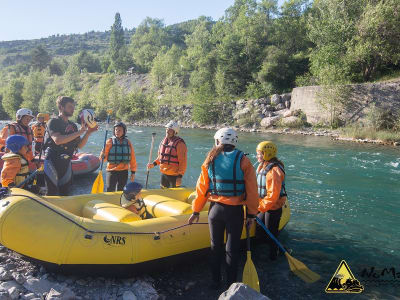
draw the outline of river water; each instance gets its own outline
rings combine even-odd
[[[347,262],[355,277],[363,284],[365,289],[362,294],[345,296],[366,299],[398,299],[400,292],[400,149],[383,146],[332,141],[328,138],[322,137],[252,133],[239,133],[239,149],[249,154],[249,158],[255,163],[255,148],[260,141],[271,140],[277,144],[279,158],[286,164],[286,185],[292,212],[291,220],[281,235],[282,242],[293,251],[292,255],[304,263],[311,269],[321,274],[323,280],[313,285],[306,285],[288,273],[285,258],[276,267],[270,266],[271,274],[280,277],[280,284],[288,287],[288,297],[295,298],[325,299],[344,297],[340,295],[326,294],[324,290],[342,259]],[[201,165],[207,152],[213,144],[213,131],[194,129],[182,129],[180,135],[185,141],[188,147],[188,168],[183,180],[184,186],[194,186],[198,177]],[[154,160],[158,146],[165,133],[164,128],[129,127],[128,136],[134,146],[138,165],[136,180],[144,184],[146,179],[145,167],[148,160],[152,132],[157,132],[153,154]],[[99,131],[93,134],[83,151],[99,154],[104,140],[104,126]],[[96,174],[75,180],[73,193],[89,193]],[[263,291],[263,281],[268,288],[267,295],[271,295],[271,290],[282,299],[286,299],[284,288],[266,282],[271,280],[269,272],[262,272],[260,279]],[[363,269],[370,271],[373,266],[378,273],[385,268],[395,268],[395,278],[386,273],[378,278],[367,277]],[[149,187],[158,188],[160,175],[157,167],[150,171]],[[278,272],[283,268],[286,272]]]

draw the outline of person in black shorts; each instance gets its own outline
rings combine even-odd
[[[64,96],[59,96],[57,100],[57,104],[59,111],[59,116],[55,118],[50,119],[47,126],[46,138],[44,147],[45,151],[44,169],[47,191],[47,195],[68,195],[70,187],[72,183],[72,169],[71,160],[73,155],[77,148],[81,148],[85,146],[91,133],[97,131],[98,127],[90,128],[84,123],[80,124],[83,126],[78,130],[77,125],[68,119],[74,114],[75,103],[72,98]]]

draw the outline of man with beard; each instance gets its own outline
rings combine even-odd
[[[82,128],[78,130],[77,125],[68,119],[74,114],[75,103],[73,99],[65,96],[59,96],[56,102],[59,110],[59,116],[51,119],[48,123],[45,144],[45,153],[44,170],[47,189],[47,195],[68,195],[69,189],[72,183],[72,170],[71,159],[76,149],[84,147],[87,142],[89,137],[99,127],[90,128],[84,123],[81,124]]]

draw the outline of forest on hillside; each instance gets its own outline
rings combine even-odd
[[[266,97],[272,94],[287,92],[296,86],[315,85],[335,86],[350,83],[370,82],[386,76],[395,76],[400,73],[400,2],[396,0],[288,0],[279,8],[276,0],[236,0],[219,21],[201,15],[198,19],[168,26],[161,20],[147,17],[136,29],[123,29],[123,11],[117,14],[109,32],[91,32],[80,35],[57,35],[40,40],[0,42],[0,118],[12,118],[19,107],[27,107],[36,112],[55,112],[55,98],[62,94],[74,97],[78,103],[78,108],[93,108],[100,117],[104,117],[108,107],[116,107],[115,117],[129,121],[153,117],[159,105],[194,104],[194,120],[201,123],[210,123],[232,118],[221,115],[220,105],[233,99]],[[118,84],[118,76],[127,72],[146,74],[151,83],[151,87],[134,86],[128,91]]]

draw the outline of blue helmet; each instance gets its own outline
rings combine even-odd
[[[6,140],[6,148],[15,153],[19,152],[21,148],[25,145],[28,145],[29,143],[26,137],[25,137],[21,135],[11,135],[13,136],[9,136]]]
[[[141,191],[143,187],[142,184],[141,184],[137,182],[129,182],[123,189],[123,194],[124,194],[126,199],[129,200],[131,200],[135,198],[137,194],[139,194]]]

